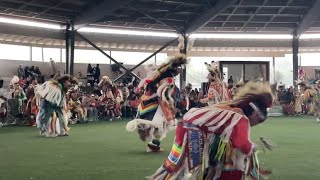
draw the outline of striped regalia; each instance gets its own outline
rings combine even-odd
[[[215,180],[241,180],[245,178],[258,180],[261,175],[265,175],[265,172],[260,169],[255,151],[255,146],[250,139],[250,120],[246,114],[249,103],[256,103],[265,110],[273,104],[273,97],[271,91],[270,86],[265,83],[249,83],[243,88],[242,88],[232,101],[229,101],[202,108],[194,108],[184,115],[183,119],[178,125],[176,129],[175,139],[170,153],[164,164],[151,176],[147,178],[154,180],[161,180],[165,179],[172,180],[196,179]]]

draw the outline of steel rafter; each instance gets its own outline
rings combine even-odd
[[[220,27],[218,31],[221,31],[222,29],[229,20],[234,13],[235,11],[236,13],[236,11],[243,1],[244,0],[240,0],[239,2],[234,8],[231,14],[229,14],[227,18],[223,23],[221,27]]]
[[[196,31],[203,27],[207,24],[213,19],[230,6],[238,0],[218,0],[214,7],[210,7],[210,8],[206,10],[195,19],[191,20],[189,24],[186,26],[185,31],[186,34],[191,34],[191,33]]]
[[[310,28],[316,20],[317,21],[320,17],[320,12],[319,14],[320,4],[320,0],[316,0],[312,7],[309,11],[303,18],[301,22],[297,28],[297,36],[299,36]]]
[[[163,25],[173,29],[177,31],[177,32],[181,32],[181,29],[178,28],[168,24],[159,19],[160,18],[154,17],[146,13],[142,10],[139,9],[139,8],[132,6],[130,8],[140,13],[141,14],[142,14],[147,17],[154,20],[155,21]]]
[[[282,6],[284,7],[280,8],[277,14],[273,15],[273,17],[266,23],[265,24],[259,31],[263,31],[277,16],[287,7],[295,0],[289,0],[286,5],[287,6]]]
[[[78,16],[74,19],[74,26],[76,30],[82,27],[91,23],[94,23],[98,21],[103,18],[106,14],[111,13],[115,10],[122,6],[123,6],[129,3],[132,0],[119,0],[115,1],[105,0],[101,2],[100,3],[90,7],[85,11],[83,12]]]
[[[128,74],[129,73],[133,72],[135,69],[139,67],[144,63],[149,60],[154,56],[160,52],[171,44],[177,41],[177,38],[176,38],[172,40],[167,43],[152,54],[142,61],[125,73],[121,75],[113,81],[116,81],[120,79],[124,76]]]
[[[2,0],[0,1],[7,2],[20,3],[23,5],[19,8],[25,8],[27,6],[41,7],[46,8],[50,8],[51,6],[41,4],[37,3],[32,2],[34,1],[27,2],[19,0]],[[80,12],[80,10],[76,9],[71,9],[73,10],[66,8],[59,7],[55,7],[52,9],[58,10],[70,12]],[[72,2],[70,1],[64,1],[64,3],[67,2]]]
[[[129,69],[125,67],[116,60],[106,53],[92,42],[88,39],[79,33],[80,32],[75,31],[78,36],[89,44],[103,54],[116,64],[130,74],[139,79],[140,79],[137,75],[130,71]]]
[[[56,7],[61,6],[59,5],[63,4],[63,2],[60,2],[55,5],[50,7],[49,7],[43,11],[31,17],[34,18],[38,17],[38,16],[43,14],[55,8]]]
[[[19,10],[20,10],[28,6],[28,4],[24,2],[25,3],[21,2],[22,3],[23,3],[20,7],[15,10],[14,10],[8,14],[12,14],[18,11]],[[33,0],[29,1],[32,2],[32,1]]]
[[[242,31],[247,25],[247,24],[251,23],[250,22],[253,18],[253,16],[254,18],[257,13],[258,15],[258,13],[262,8],[262,6],[265,6],[268,2],[270,0],[264,0],[264,1],[261,6],[260,8],[259,6],[259,8],[255,10],[254,14],[252,14],[248,20],[246,22],[241,28],[239,31]]]

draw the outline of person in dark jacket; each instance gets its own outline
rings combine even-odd
[[[93,69],[94,77],[95,82],[99,83],[99,79],[101,74],[100,75],[100,71],[99,64],[97,64],[97,66]]]

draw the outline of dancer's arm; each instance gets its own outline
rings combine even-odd
[[[234,126],[233,131],[231,136],[231,140],[233,147],[239,149],[242,153],[246,154],[250,154],[253,148],[254,148],[254,144],[250,142],[250,129],[249,120],[246,118],[241,118],[239,122]]]

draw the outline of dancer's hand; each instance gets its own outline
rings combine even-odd
[[[252,146],[252,151],[253,153],[257,151],[257,145],[253,143]]]

